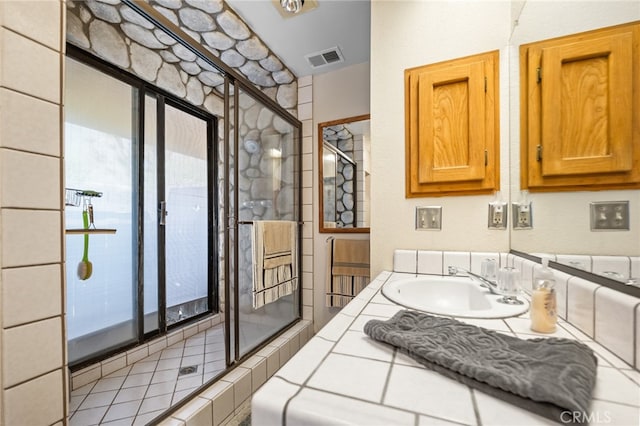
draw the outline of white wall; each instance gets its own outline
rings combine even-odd
[[[339,310],[338,308],[326,308],[325,303],[325,285],[327,266],[327,239],[331,236],[338,238],[369,239],[369,234],[320,234],[318,230],[318,194],[319,182],[317,174],[318,164],[318,123],[351,117],[370,113],[370,74],[369,63],[361,63],[333,72],[313,76],[313,174],[314,226],[314,266],[313,270],[314,290],[314,327],[316,331],[323,327]],[[378,138],[373,135],[371,143],[375,145]]]
[[[533,208],[533,229],[512,231],[511,247],[519,251],[603,255],[640,255],[640,214],[640,190],[635,190],[613,191],[594,191],[535,193],[530,196]],[[518,47],[522,44],[624,23],[640,20],[640,1],[529,1],[524,3],[515,17],[518,23],[514,28],[512,39],[511,88],[511,128],[512,158],[516,158],[519,148],[519,69],[517,61]],[[630,201],[631,231],[590,232],[589,203],[595,201]],[[512,162],[511,174],[512,198],[517,199],[520,188],[520,165],[518,160]]]
[[[447,250],[507,251],[509,247],[509,233],[505,230],[487,230],[488,206],[492,195],[405,199],[404,69],[499,49],[500,53],[501,189],[508,194],[508,107],[508,74],[503,72],[507,62],[511,10],[510,3],[505,1],[380,1],[372,0],[371,45],[371,101],[372,135],[376,138],[371,147],[372,166],[371,234],[372,276],[392,268],[393,249],[408,248]],[[414,230],[415,206],[436,205],[442,206],[442,231],[418,231]]]

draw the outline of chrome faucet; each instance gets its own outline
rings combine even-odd
[[[464,268],[456,266],[448,266],[448,274],[452,276],[460,275],[459,272],[464,272],[468,276],[473,279],[475,279],[480,282],[480,285],[489,289],[492,294],[501,295],[501,294],[498,290],[497,284],[487,279]]]

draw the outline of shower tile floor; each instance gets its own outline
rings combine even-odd
[[[224,324],[219,324],[151,355],[133,364],[71,392],[70,409],[70,426],[109,425],[144,425],[202,385],[223,371],[225,367]]]

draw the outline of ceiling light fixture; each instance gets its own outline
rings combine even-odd
[[[305,0],[280,0],[280,4],[283,9],[288,12],[294,14],[299,13],[302,9]]]

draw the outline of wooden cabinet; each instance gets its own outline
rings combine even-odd
[[[521,99],[521,187],[540,191],[640,188],[640,23],[633,23],[524,45],[520,47]]]
[[[410,197],[489,193],[493,192],[499,184],[499,158],[498,73],[499,56],[498,51],[486,53],[405,70],[406,197]]]

